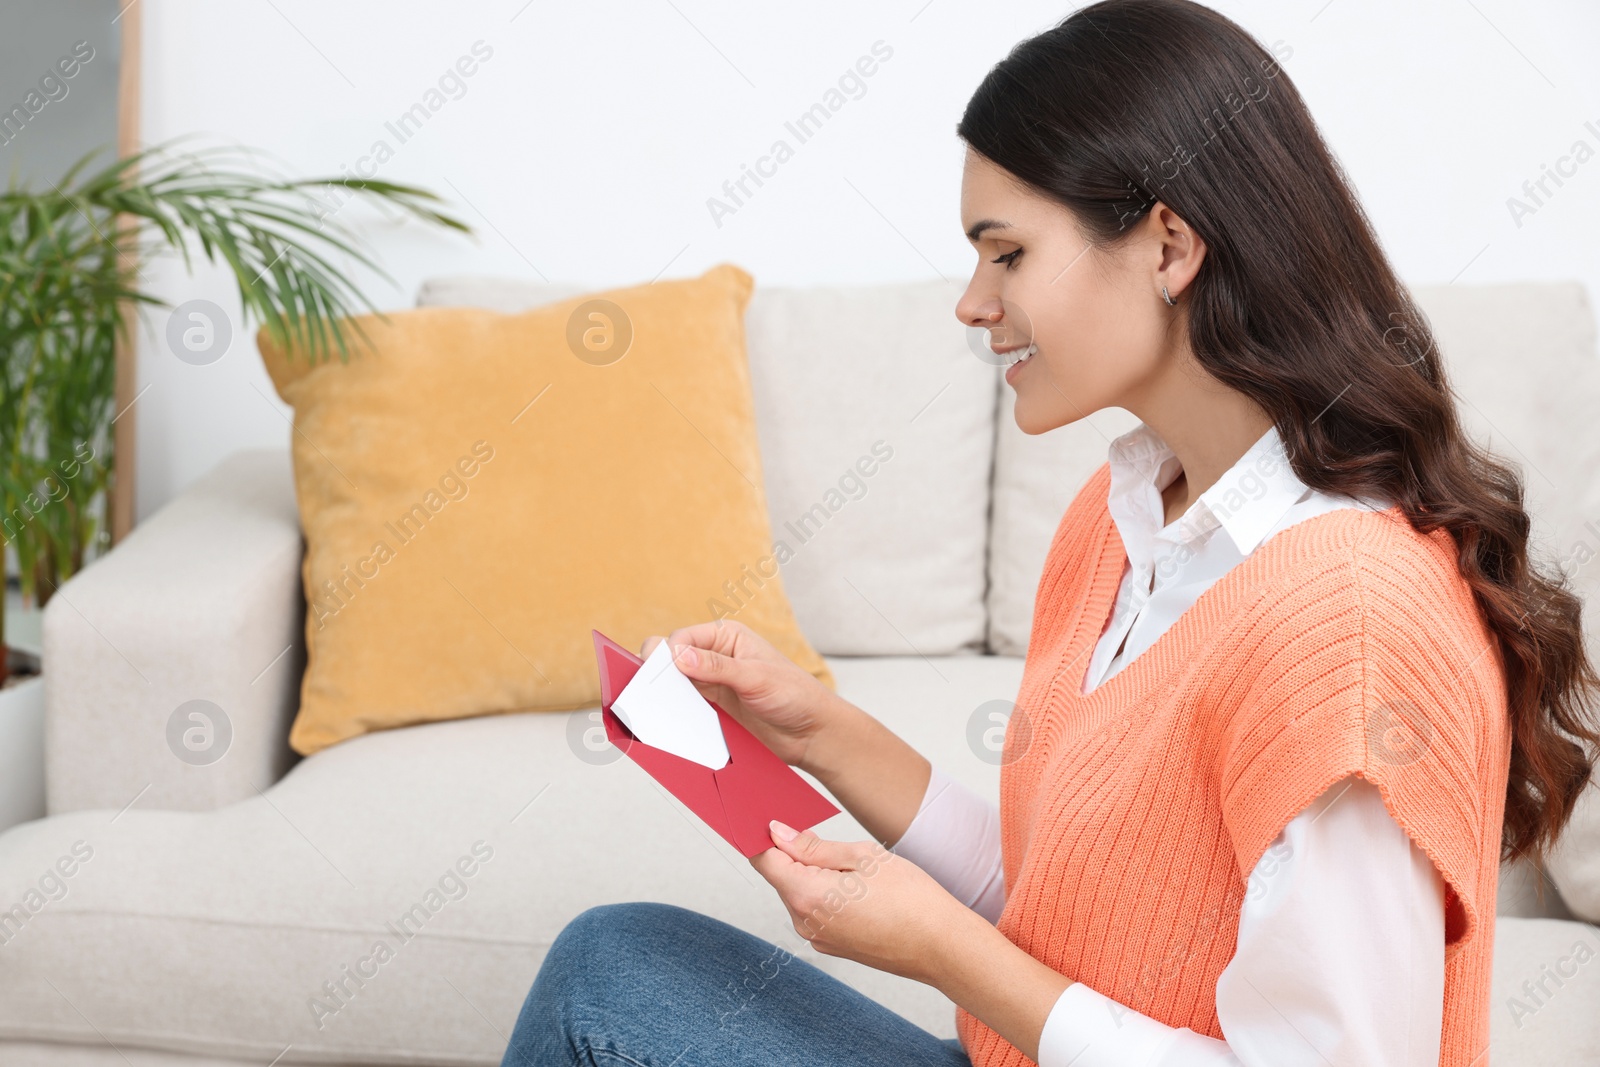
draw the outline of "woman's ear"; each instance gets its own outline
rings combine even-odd
[[[1197,274],[1204,259],[1207,247],[1203,239],[1193,227],[1168,205],[1158,200],[1151,209],[1147,221],[1158,244],[1159,254],[1157,277],[1153,279],[1153,289],[1159,294],[1160,286],[1165,285],[1174,299],[1187,288]]]

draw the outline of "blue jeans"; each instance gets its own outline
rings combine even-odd
[[[501,1067],[812,1067],[971,1067],[956,1039],[939,1039],[785,949],[721,921],[672,904],[630,902],[592,907],[571,920],[552,945],[525,1000]]]

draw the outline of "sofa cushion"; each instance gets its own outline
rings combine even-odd
[[[1550,881],[1559,888],[1563,902],[1574,915],[1592,922],[1600,922],[1600,777],[1596,777],[1584,792],[1568,826],[1547,862]],[[1591,607],[1591,613],[1600,613],[1600,607]],[[1600,642],[1591,646],[1600,651]]]
[[[1538,1067],[1600,1063],[1600,929],[1585,923],[1543,919],[1499,918],[1496,924],[1490,1054],[1485,1062],[1496,1067]]]
[[[257,341],[280,395],[295,408],[293,448],[297,500],[306,537],[307,667],[290,744],[303,755],[366,731],[479,714],[579,709],[599,699],[591,630],[597,628],[634,649],[649,636],[713,618],[736,617],[830,687],[834,680],[797,625],[785,594],[767,513],[744,341],[743,311],[753,283],[747,272],[726,263],[700,276],[596,294],[515,315],[472,308],[423,308],[356,320],[372,339],[347,361],[310,365],[302,352],[281,350],[262,329]]]
[[[95,1045],[41,1041],[16,1041],[0,1039],[0,1056],[7,1067],[261,1067],[259,1061],[126,1047],[117,1048],[103,1042]]]
[[[771,527],[788,552],[780,561],[784,585],[801,627],[816,648],[831,655],[935,655],[983,649],[986,624],[984,598],[990,478],[998,372],[974,356],[953,310],[961,289],[957,283],[931,282],[839,288],[756,287],[746,313],[750,369]],[[469,305],[513,312],[583,291],[576,285],[542,285],[501,278],[462,276],[429,280],[420,288],[419,305]]]
[[[369,733],[310,756],[262,795],[207,813],[143,810],[79,812],[22,825],[0,836],[0,909],[25,899],[64,856],[73,869],[20,924],[0,925],[0,1039],[166,1049],[255,1062],[371,1064],[496,1064],[548,945],[569,919],[593,904],[649,898],[695,908],[781,944],[935,1033],[953,1037],[953,1006],[933,988],[814,951],[797,939],[781,901],[753,867],[605,740],[597,708],[573,713],[489,716]],[[986,656],[832,659],[840,690],[975,790],[998,796],[998,754],[984,746],[984,733],[1018,690],[1021,660]],[[830,839],[862,840],[867,834],[843,812],[816,827]],[[16,1062],[0,1043],[0,1063]]]

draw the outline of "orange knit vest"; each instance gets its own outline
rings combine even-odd
[[[1216,980],[1233,955],[1247,877],[1268,845],[1293,817],[1337,780],[1358,772],[1377,786],[1394,818],[1433,860],[1446,883],[1446,974],[1441,1065],[1483,1067],[1488,1038],[1493,927],[1510,734],[1502,656],[1456,563],[1448,532],[1417,533],[1396,507],[1382,512],[1339,509],[1281,530],[1204,592],[1156,643],[1085,696],[1079,691],[1093,649],[1108,622],[1127,556],[1106,505],[1111,469],[1105,463],[1072,501],[1057,529],[1041,575],[1020,692],[1005,734],[1000,799],[1006,901],[997,929],[1044,964],[1157,1021],[1223,1039],[1215,1008]],[[1033,1062],[967,1011],[956,1008],[957,1035],[975,1067],[1012,1067]],[[1384,976],[1374,974],[1371,993],[1382,996]]]

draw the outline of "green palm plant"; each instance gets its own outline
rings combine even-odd
[[[43,192],[11,186],[0,195],[0,543],[13,549],[23,594],[39,604],[107,543],[106,494],[112,471],[116,341],[127,340],[128,310],[169,306],[141,287],[135,263],[174,253],[192,270],[196,248],[208,262],[226,264],[235,279],[247,323],[256,319],[287,351],[304,351],[309,359],[348,358],[352,337],[345,321],[359,308],[382,315],[336,260],[365,267],[393,282],[318,194],[337,187],[430,224],[470,234],[469,226],[439,211],[439,197],[421,188],[373,179],[343,178],[288,179],[269,173],[256,154],[233,146],[178,152],[171,141],[91,171],[92,151]],[[0,642],[0,679],[5,676],[6,648]]]

